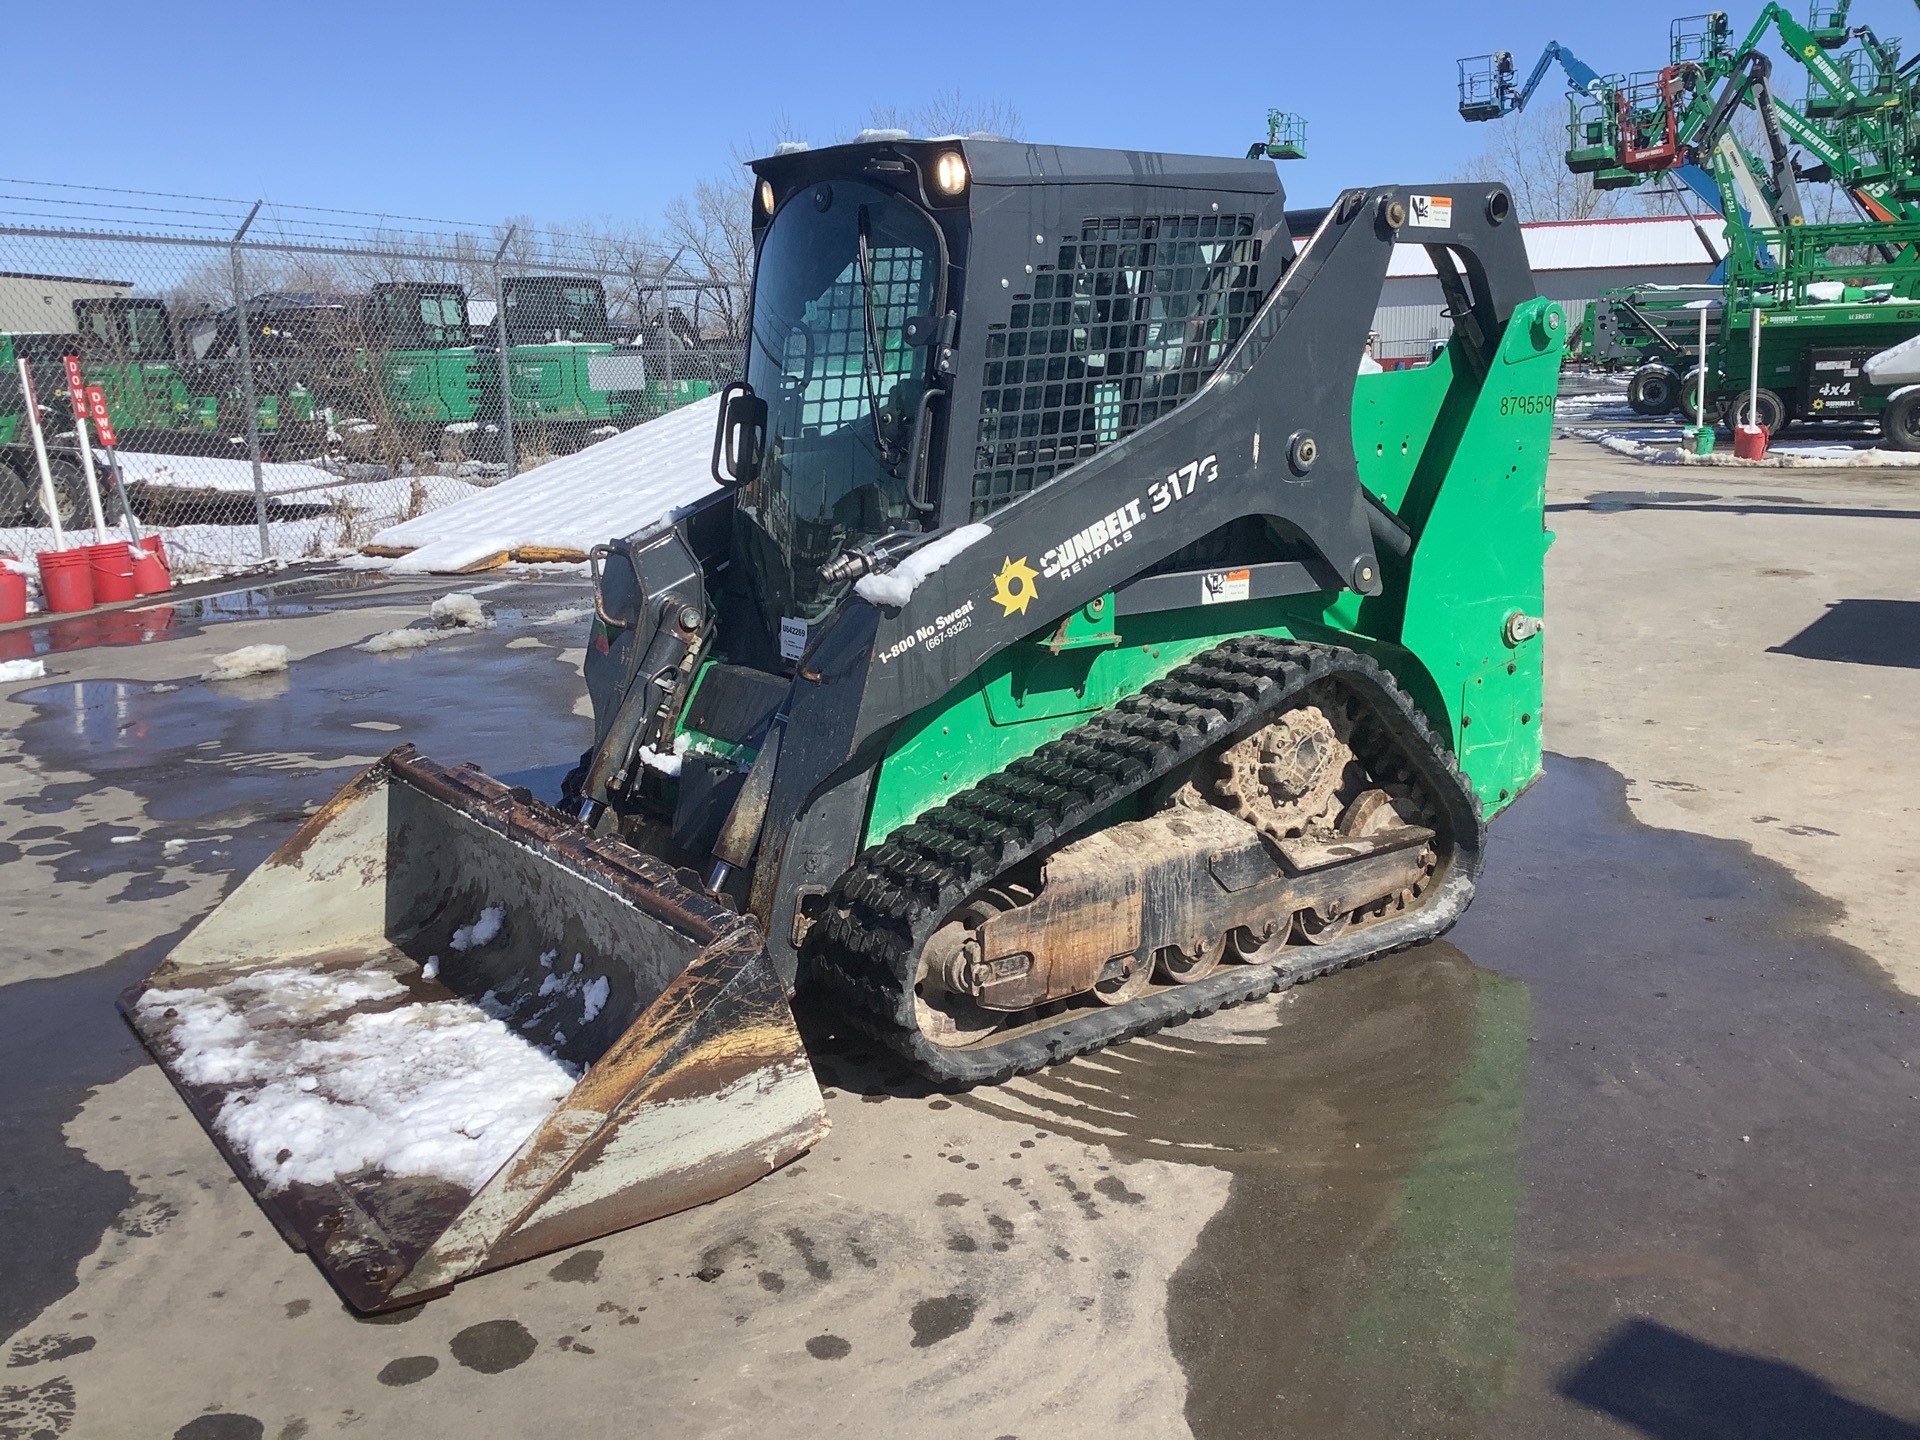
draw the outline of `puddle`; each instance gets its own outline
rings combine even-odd
[[[1680,1398],[1643,1396],[1612,1366],[1604,1405],[1593,1399],[1592,1363],[1617,1349],[1628,1318],[1703,1346],[1760,1355],[1865,1404],[1920,1414],[1920,1308],[1911,1279],[1920,1273],[1920,1008],[1820,928],[1833,907],[1742,845],[1639,826],[1626,810],[1620,777],[1600,765],[1552,757],[1546,781],[1493,826],[1489,870],[1476,903],[1449,939],[1302,987],[1276,1004],[1247,1006],[1020,1081],[1011,1091],[1028,1118],[1131,1158],[1186,1159],[1230,1172],[1230,1196],[1171,1283],[1168,1340],[1188,1379],[1187,1419],[1196,1437],[1619,1434],[1595,1409],[1628,1418]],[[992,1091],[963,1102],[1007,1114]]]
[[[22,752],[47,769],[87,775],[0,801],[0,841],[52,867],[55,883],[126,874],[118,901],[137,901],[178,891],[188,870],[239,880],[369,757],[404,739],[449,765],[469,759],[545,793],[589,738],[591,723],[570,713],[581,684],[576,674],[537,652],[505,651],[496,632],[483,632],[398,659],[377,659],[343,648],[296,662],[279,696],[249,698],[246,685],[157,684],[106,679],[45,684],[14,695],[34,713],[14,731]],[[100,1171],[64,1142],[60,1129],[90,1089],[115,1079],[141,1060],[138,1042],[113,1008],[113,999],[177,943],[178,931],[131,955],[65,977],[9,984],[0,1005],[0,1153],[8,1157],[0,1200],[0,1335],[8,1335],[74,1283],[74,1267],[133,1198],[126,1176]],[[110,785],[139,797],[143,820],[68,829],[61,817],[82,795]],[[355,728],[369,719],[396,726],[390,734]]]
[[[443,577],[439,583],[410,577],[407,589],[379,572],[348,571],[288,579],[214,594],[54,619],[0,632],[0,662],[80,649],[146,644],[198,633],[207,626],[242,620],[283,619],[418,601],[423,617],[433,596],[454,589],[487,589],[483,598],[501,628],[541,622],[570,595],[585,596],[577,581],[514,580],[503,583],[470,576],[480,584],[461,586],[457,577]]]

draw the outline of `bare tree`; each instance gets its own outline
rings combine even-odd
[[[1589,175],[1568,171],[1565,155],[1568,138],[1564,111],[1548,103],[1488,124],[1489,144],[1461,170],[1457,179],[1502,181],[1511,189],[1521,221],[1588,219],[1647,211],[1639,189],[1596,190]]]
[[[751,173],[742,168],[738,173],[718,176],[699,183],[692,196],[679,196],[669,205],[665,218],[664,260],[671,262],[671,274],[661,271],[656,284],[671,283],[675,292],[684,297],[690,289],[697,298],[703,328],[722,328],[726,339],[737,344],[744,336],[746,301],[754,264],[751,212],[752,198]]]
[[[869,114],[873,128],[900,129],[918,135],[964,135],[984,134],[1011,139],[1024,139],[1022,123],[1016,107],[1006,100],[969,101],[958,88],[950,87],[936,93],[922,104],[906,107],[890,104],[875,104]]]

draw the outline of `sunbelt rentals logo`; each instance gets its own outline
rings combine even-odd
[[[1003,615],[1024,614],[1038,594],[1034,583],[1038,575],[1024,555],[1018,560],[1006,557],[1002,568],[994,578],[993,599],[1003,607]]]

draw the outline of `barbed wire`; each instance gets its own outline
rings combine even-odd
[[[168,244],[204,249],[232,246],[251,212],[256,216],[237,248],[467,266],[488,263],[503,249],[516,267],[553,273],[582,268],[602,273],[644,274],[652,282],[735,284],[739,277],[689,263],[683,247],[675,253],[641,224],[588,232],[511,218],[477,221],[264,200],[257,202],[224,197],[0,177],[0,236],[34,236],[82,242]]]

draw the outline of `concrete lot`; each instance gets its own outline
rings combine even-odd
[[[1920,502],[1905,480],[1810,472],[1679,475],[1566,442],[1551,469],[1548,778],[1498,823],[1482,895],[1449,940],[983,1093],[941,1098],[807,1016],[834,1133],[780,1175],[714,1205],[464,1284],[449,1298],[372,1322],[347,1314],[312,1263],[284,1246],[112,1009],[112,1000],[355,767],[400,738],[550,793],[587,734],[578,706],[579,582],[511,583],[485,593],[499,627],[406,656],[368,657],[352,644],[422,615],[436,587],[404,583],[185,608],[158,643],[60,650],[45,680],[6,687],[0,776],[0,1438],[412,1435],[1310,1436],[1920,1436],[1919,947],[1911,937],[1920,824],[1907,782],[1920,683]],[[196,680],[212,655],[269,639],[294,651],[289,673],[215,688]]]

